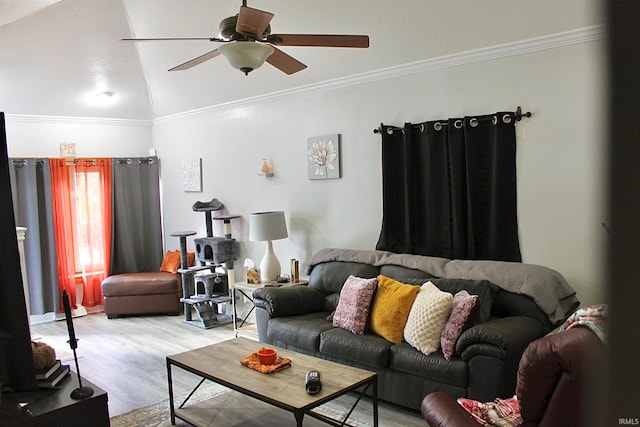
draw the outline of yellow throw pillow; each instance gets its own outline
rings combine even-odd
[[[378,275],[378,288],[374,300],[371,313],[371,330],[375,333],[396,344],[401,344],[403,337],[403,332],[412,306],[420,287],[402,283],[382,275]]]

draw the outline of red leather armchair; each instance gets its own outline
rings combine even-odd
[[[543,337],[531,343],[525,351],[519,365],[516,392],[520,405],[523,427],[537,426],[542,427],[582,427],[591,424],[585,417],[587,397],[590,388],[599,386],[599,373],[605,357],[605,348],[601,340],[587,327],[579,326],[554,334]],[[456,401],[452,396],[441,392],[435,392],[425,396],[421,407],[422,415],[430,427],[476,427],[481,426]]]

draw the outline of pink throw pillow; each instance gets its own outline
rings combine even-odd
[[[346,280],[341,290],[338,304],[333,317],[333,326],[342,328],[355,334],[362,335],[366,328],[372,299],[377,286],[377,278],[366,279],[357,277],[351,275]]]
[[[477,295],[470,295],[466,290],[462,290],[454,295],[453,300],[453,307],[450,315],[441,334],[441,346],[444,356],[447,360],[451,360],[455,350],[455,345],[460,334],[474,325],[478,318],[480,308]]]

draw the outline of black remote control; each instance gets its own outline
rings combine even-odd
[[[319,393],[322,387],[321,380],[321,376],[319,371],[313,370],[307,372],[305,380],[305,386],[307,393],[311,394],[315,394]]]

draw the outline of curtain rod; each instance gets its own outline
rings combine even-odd
[[[522,118],[526,117],[528,118],[532,116],[531,112],[523,112],[519,105],[514,112],[511,112],[516,121],[522,120]],[[434,126],[435,130],[440,130],[443,126],[447,126],[447,122],[437,122]],[[495,116],[490,118],[481,119],[471,118],[470,121],[473,127],[473,121],[477,122],[484,120],[494,120]],[[383,128],[383,124],[381,122],[380,127],[374,129],[373,132],[374,134],[381,133]],[[462,127],[462,121],[457,121],[453,124],[458,128]],[[403,128],[395,128],[397,131]],[[415,125],[418,126],[424,126],[422,125]]]
[[[135,162],[139,164],[147,164],[151,165],[155,162],[154,157],[145,157],[141,158],[121,158],[115,159],[117,164],[120,165],[129,165]]]

